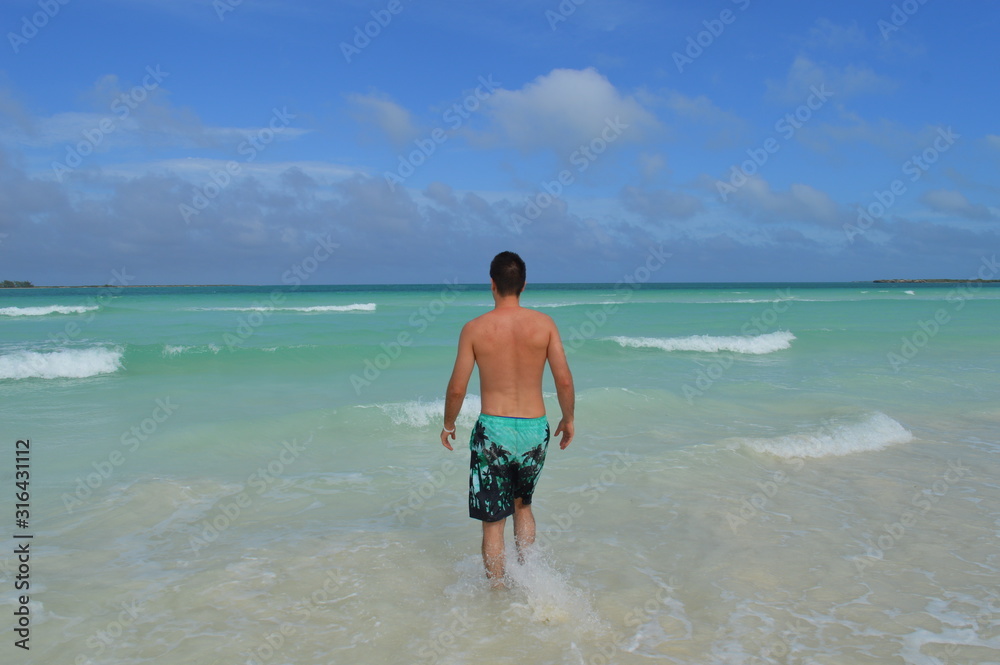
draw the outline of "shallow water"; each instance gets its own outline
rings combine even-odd
[[[31,652],[16,652],[21,662],[166,663],[642,663],[984,663],[1000,661],[998,577],[1000,374],[996,342],[1000,289],[859,284],[529,289],[522,302],[554,316],[564,336],[578,390],[577,439],[567,451],[550,451],[534,503],[539,529],[538,554],[521,567],[510,551],[510,590],[489,591],[480,568],[478,524],[467,517],[467,452],[443,450],[436,439],[460,324],[489,307],[489,292],[449,287],[287,291],[276,305],[271,288],[127,290],[94,306],[88,290],[23,290],[0,298],[0,399],[6,440],[31,439]],[[0,594],[13,607],[15,558],[0,561]],[[471,394],[458,423],[463,444],[479,407]],[[558,419],[558,405],[546,381],[550,418]],[[13,485],[13,455],[0,476]]]

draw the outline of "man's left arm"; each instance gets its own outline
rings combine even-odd
[[[574,419],[575,415],[575,392],[572,376],[558,330],[553,321],[550,336],[550,340],[547,352],[547,359],[555,384],[559,404],[562,412],[562,416],[554,434],[561,437],[559,445],[560,449],[565,449],[571,442],[575,435]]]
[[[448,449],[453,450],[448,438],[455,439],[456,420],[463,404],[469,380],[475,364],[475,358],[468,324],[466,324],[460,335],[456,360],[446,392],[445,401],[444,426],[441,433],[441,444]]]

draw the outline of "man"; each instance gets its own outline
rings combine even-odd
[[[469,503],[470,517],[483,521],[482,555],[487,574],[493,587],[504,587],[504,529],[507,517],[513,514],[515,540],[520,560],[535,540],[535,522],[531,510],[532,495],[545,458],[549,435],[542,392],[542,379],[546,361],[552,374],[562,415],[555,434],[561,436],[560,449],[565,449],[574,437],[574,385],[557,327],[548,315],[520,306],[519,298],[526,282],[526,269],[523,260],[514,252],[500,252],[489,267],[495,308],[466,324],[461,331],[456,361],[446,394],[442,444],[451,451],[450,439],[455,440],[456,419],[463,403],[473,367],[479,365],[481,412],[470,438],[471,457]]]

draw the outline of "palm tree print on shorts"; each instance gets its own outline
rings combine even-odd
[[[535,485],[544,463],[549,435],[546,425],[544,441],[519,455],[509,449],[516,446],[516,440],[506,446],[491,439],[489,429],[477,420],[471,436],[470,483],[469,501],[470,517],[487,521],[496,521],[513,513],[513,500],[520,497],[525,504],[530,504]]]

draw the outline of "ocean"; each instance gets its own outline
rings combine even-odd
[[[467,517],[468,436],[479,407],[476,375],[459,420],[455,453],[439,445],[443,398],[461,325],[493,306],[488,288],[447,283],[426,286],[38,288],[0,291],[0,387],[5,554],[0,561],[4,661],[45,665],[99,663],[214,664],[449,663],[592,665],[658,662],[684,664],[1000,663],[1000,352],[1000,288],[990,284],[651,284],[640,277],[613,285],[528,285],[521,303],[551,315],[560,327],[577,387],[576,439],[566,451],[551,447],[534,500],[539,547],[522,565],[509,555],[510,589],[491,592],[481,569],[479,523]],[[550,375],[543,386],[553,426],[560,416]]]

